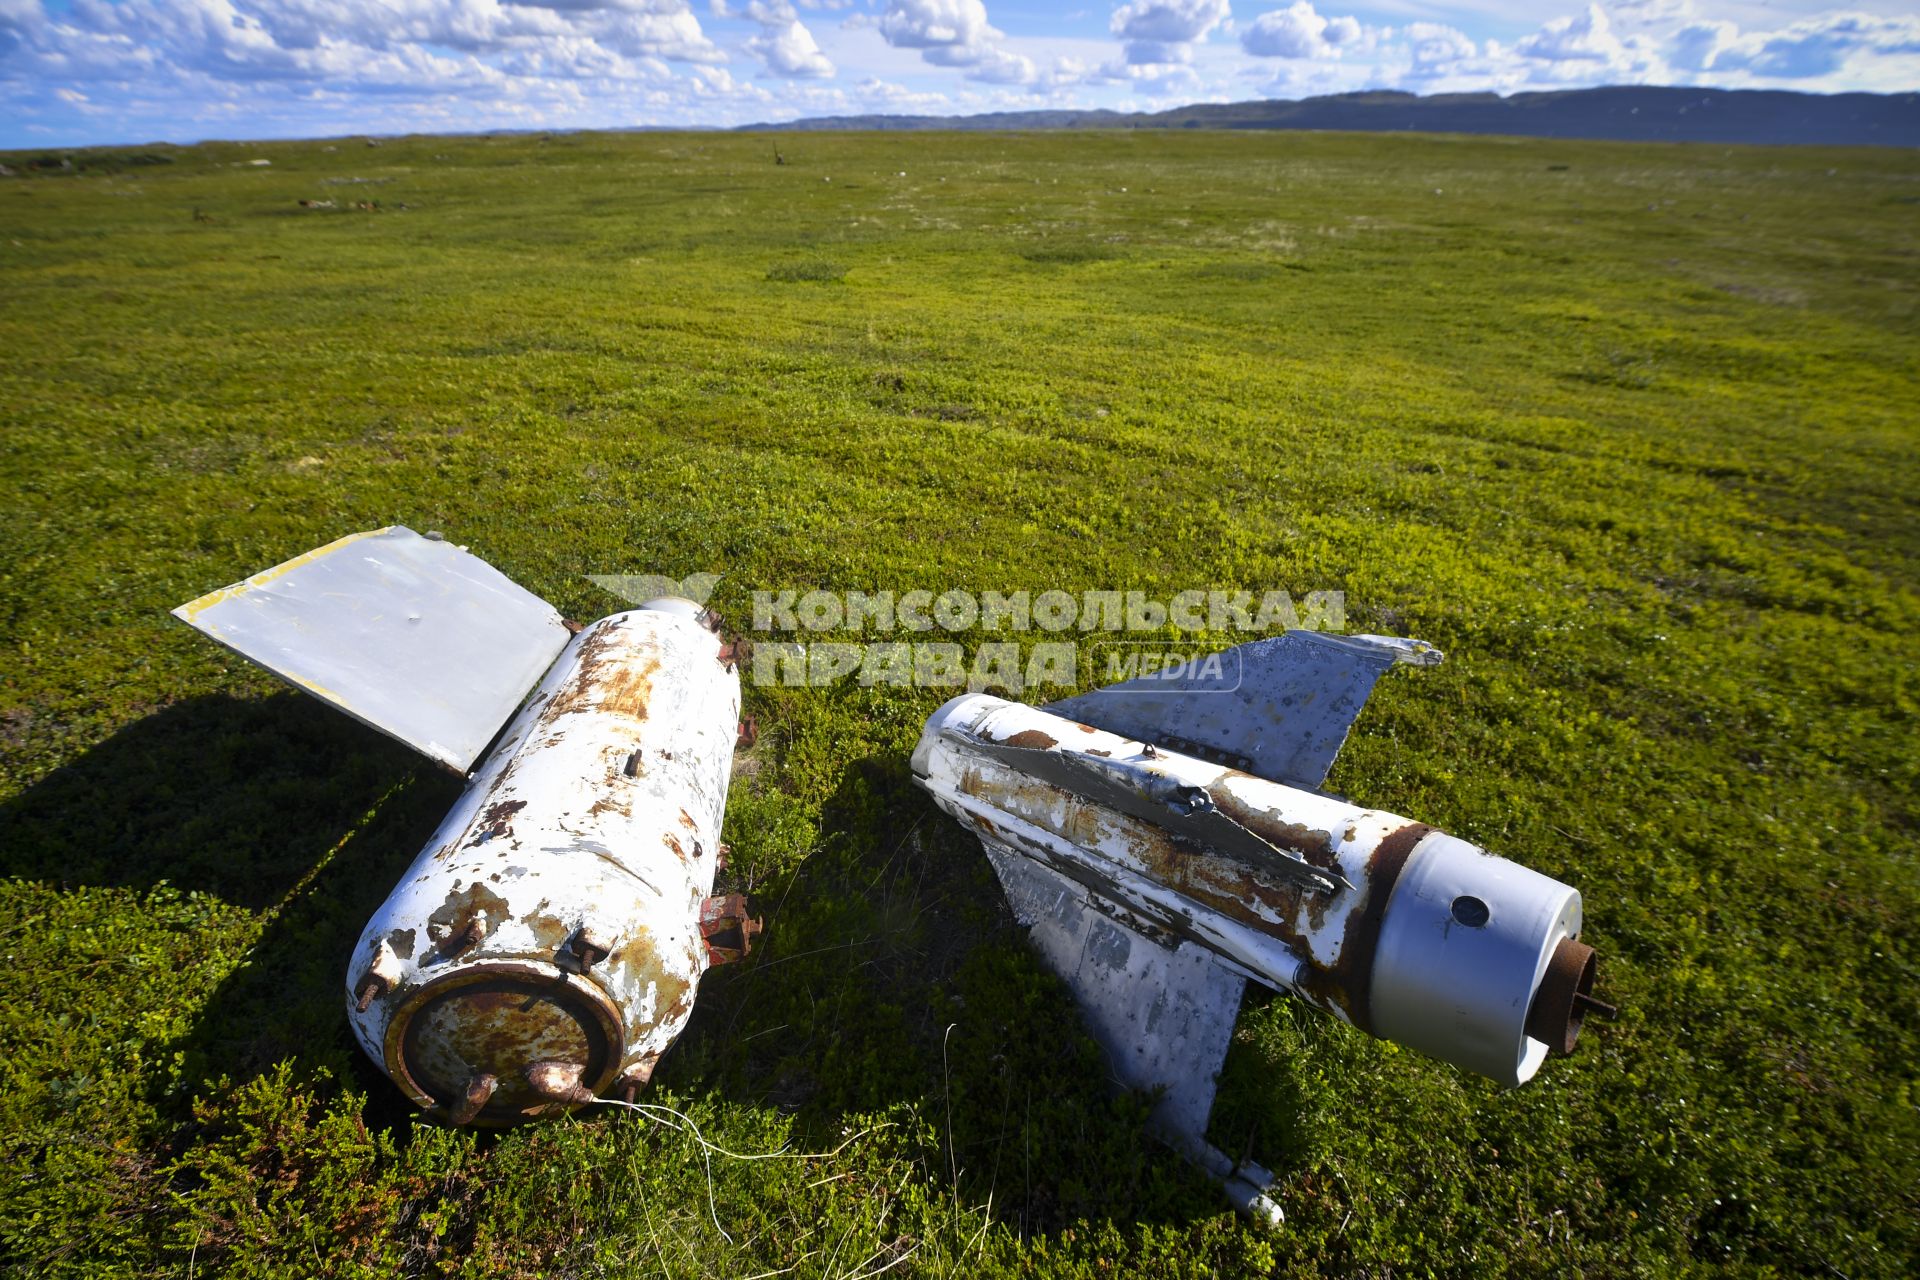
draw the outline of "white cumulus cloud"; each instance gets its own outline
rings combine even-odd
[[[1203,39],[1230,16],[1229,0],[1136,0],[1113,11],[1108,29],[1123,41],[1123,60],[1129,66],[1158,67],[1189,63],[1192,59],[1191,46]]]
[[[1342,50],[1359,44],[1363,33],[1362,24],[1352,16],[1328,17],[1319,14],[1309,0],[1297,0],[1290,7],[1262,14],[1240,30],[1241,43],[1246,52],[1258,57],[1308,59],[1340,56]]]
[[[990,24],[985,6],[980,0],[890,0],[877,25],[884,39],[893,47],[919,50],[924,61],[933,66],[962,69],[969,79],[993,84],[1030,85],[1038,78],[1034,61],[1004,48],[1005,34]]]
[[[797,79],[831,78],[837,70],[820,48],[815,38],[788,0],[752,0],[739,12],[728,11],[722,3],[716,3],[716,16],[745,18],[759,24],[760,32],[746,42],[746,49],[761,60],[765,75]]]
[[[1773,31],[1743,32],[1732,22],[1698,22],[1687,25],[1674,34],[1668,54],[1675,65],[1691,71],[1743,72],[1751,76],[1790,81],[1830,76],[1857,60],[1891,57],[1911,59],[1920,52],[1920,16],[1881,17],[1857,13],[1839,13],[1803,20]]]
[[[1607,13],[1597,4],[1589,4],[1583,13],[1549,20],[1538,32],[1517,42],[1516,49],[1522,56],[1552,60],[1584,60],[1612,63],[1623,57],[1624,50],[1620,41],[1614,34]]]

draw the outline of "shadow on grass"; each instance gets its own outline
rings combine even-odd
[[[403,748],[292,692],[263,699],[204,696],[166,707],[124,728],[0,808],[0,873],[67,888],[92,885],[148,889],[164,883],[185,891],[205,893],[265,915],[264,930],[248,957],[209,994],[187,1040],[171,1047],[185,1053],[188,1082],[223,1076],[242,1082],[289,1058],[301,1069],[324,1068],[383,1097],[350,1040],[341,1003],[344,966],[361,926],[458,793],[459,781],[424,764]]]
[[[263,699],[205,696],[170,705],[133,723],[40,780],[0,809],[0,873],[65,887],[100,885],[145,888],[164,882],[259,911],[281,900],[396,782],[422,770],[411,753],[306,698],[290,692]],[[457,780],[423,779],[442,789],[450,802]]]
[[[1051,1231],[1082,1218],[1183,1224],[1221,1211],[1218,1189],[1145,1135],[1146,1100],[1113,1092],[1102,1053],[1084,1033],[1067,990],[1033,960],[979,848],[912,787],[904,758],[855,760],[822,815],[823,847],[754,891],[769,932],[753,960],[706,977],[690,1028],[664,1061],[657,1081],[677,1093],[788,1113],[829,1148],[848,1117],[909,1105],[939,1131],[942,1149],[927,1158],[928,1174],[1028,1233]],[[353,1044],[343,1007],[343,967],[361,927],[457,796],[460,784],[369,731],[291,693],[259,701],[206,696],[153,713],[44,779],[0,812],[0,872],[60,885],[175,886],[250,907],[265,917],[258,942],[207,998],[180,1050],[190,1091],[223,1077],[239,1087],[289,1062],[296,1081],[327,1075],[367,1097],[361,1120],[403,1149],[415,1138],[413,1109]],[[197,1140],[183,1096],[160,1101],[161,1145],[176,1152]]]
[[[1146,1134],[1149,1100],[1115,1091],[1104,1053],[1087,1035],[1067,987],[1039,964],[1014,921],[979,843],[946,818],[912,783],[905,758],[872,757],[852,762],[822,816],[823,844],[800,867],[754,896],[768,929],[761,949],[749,963],[708,975],[689,1027],[655,1079],[679,1093],[718,1088],[730,1101],[780,1108],[829,1147],[850,1113],[874,1114],[905,1102],[941,1132],[936,1179],[956,1182],[961,1201],[994,1204],[996,1217],[1026,1234],[1054,1231],[1081,1219],[1186,1224],[1221,1212],[1220,1189]]]

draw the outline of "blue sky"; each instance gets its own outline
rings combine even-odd
[[[867,112],[948,114],[1055,107],[1159,109],[1189,102],[1301,97],[1366,88],[1512,92],[1614,83],[1889,91],[1920,89],[1920,16],[1913,3],[1860,0],[1838,7],[1813,0],[1456,0],[1448,4],[1412,0],[1165,0],[1047,5],[1015,0],[0,0],[0,147],[547,127],[706,126]]]

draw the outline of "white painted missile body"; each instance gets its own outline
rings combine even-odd
[[[1202,676],[1196,668],[1130,682],[1043,710],[976,693],[951,700],[929,719],[913,757],[913,775],[939,807],[978,835],[1035,947],[1073,990],[1120,1083],[1162,1093],[1154,1118],[1159,1132],[1217,1177],[1244,1211],[1277,1221],[1267,1171],[1228,1159],[1203,1137],[1246,981],[1288,992],[1358,1028],[1513,1087],[1533,1077],[1550,1052],[1569,1052],[1593,1000],[1594,953],[1578,940],[1583,914],[1578,891],[1443,832],[1315,790],[1378,675],[1399,661],[1431,666],[1439,655],[1412,642],[1292,634],[1219,655],[1235,660]]]
[[[710,965],[743,955],[757,926],[738,897],[711,897],[742,696],[732,654],[699,604],[664,598],[571,632],[554,610],[461,549],[398,528],[351,536],[176,610],[183,619],[307,691],[470,776],[459,799],[365,928],[346,967],[348,1019],[357,1042],[416,1104],[450,1123],[498,1126],[565,1113],[613,1090],[632,1098],[689,1019],[699,978]]]
[[[420,1106],[488,1125],[553,1113],[616,1086],[640,1086],[686,1023],[708,956],[698,917],[712,889],[740,701],[739,679],[717,656],[721,640],[688,615],[645,608],[599,620],[574,637],[362,935],[347,980],[351,1026],[360,1044]],[[466,1117],[468,1098],[485,1094],[481,1108]]]

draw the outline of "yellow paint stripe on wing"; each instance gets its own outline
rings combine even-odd
[[[241,582],[224,587],[175,608],[172,615],[203,630],[208,630],[197,620],[205,611],[256,588],[267,585],[295,569],[314,563],[357,541],[393,532],[401,526],[391,526],[380,529],[350,534],[256,574]]]

